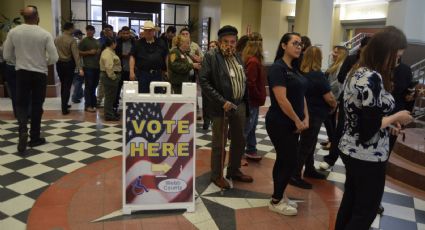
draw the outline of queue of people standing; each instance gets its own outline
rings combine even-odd
[[[323,170],[331,167],[340,155],[346,167],[345,190],[337,217],[335,229],[368,229],[377,213],[384,189],[386,164],[396,136],[401,132],[402,127],[413,120],[407,109],[414,95],[405,94],[405,88],[410,86],[409,69],[399,60],[407,44],[405,35],[397,28],[389,26],[362,42],[362,49],[355,57],[347,56],[347,49],[339,46],[333,47],[333,63],[325,73],[321,71],[323,55],[319,47],[312,46],[309,38],[293,32],[284,34],[279,41],[274,62],[265,74],[261,35],[257,32],[248,35],[238,44],[238,29],[229,25],[223,26],[217,33],[218,41],[210,44],[209,51],[204,55],[197,44],[190,40],[189,29],[182,29],[176,37],[176,28],[170,27],[159,39],[154,35],[159,29],[150,21],[145,21],[143,37],[137,40],[131,36],[129,27],[122,27],[118,40],[114,35],[112,26],[105,26],[101,40],[94,39],[95,28],[89,24],[86,28],[87,36],[78,42],[71,35],[76,35],[73,23],[65,23],[62,35],[53,40],[52,36],[38,25],[39,17],[36,6],[27,6],[21,13],[26,23],[10,30],[4,46],[3,55],[8,63],[15,65],[16,75],[16,90],[15,105],[19,128],[18,151],[24,155],[27,146],[33,147],[44,144],[46,140],[40,135],[40,125],[46,91],[47,66],[55,63],[61,82],[61,108],[64,115],[69,114],[70,87],[75,77],[84,77],[85,111],[94,113],[104,99],[104,120],[119,121],[118,109],[120,92],[123,81],[138,80],[140,93],[148,93],[151,81],[170,81],[174,93],[182,93],[182,82],[199,82],[203,98],[204,119],[212,123],[211,182],[223,189],[230,189],[229,179],[237,182],[252,183],[255,179],[241,171],[241,160],[243,156],[256,161],[261,160],[256,148],[256,129],[260,108],[266,101],[265,81],[268,81],[271,105],[266,115],[266,130],[276,151],[276,159],[272,170],[273,178],[273,190],[268,207],[271,211],[286,215],[298,215],[297,204],[288,199],[285,192],[288,184],[303,188],[313,188],[301,177],[325,178],[314,166],[314,152],[321,124],[327,121],[331,153],[320,166]],[[223,176],[227,138],[231,139],[227,174]],[[27,124],[31,116],[31,128],[29,134]],[[209,123],[204,123],[204,129],[208,129]]]

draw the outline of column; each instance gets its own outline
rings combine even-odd
[[[313,45],[320,47],[322,50],[323,55],[322,68],[326,70],[328,61],[327,58],[331,50],[332,44],[331,44],[333,35],[332,34],[332,27],[333,5],[333,0],[323,0],[319,1],[313,0],[297,0],[296,5],[295,27],[295,31],[310,38]]]

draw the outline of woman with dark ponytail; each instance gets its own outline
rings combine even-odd
[[[299,140],[299,136],[302,131],[308,128],[309,122],[307,106],[305,100],[305,94],[308,84],[307,80],[298,70],[297,60],[301,53],[302,47],[301,38],[298,33],[286,33],[280,40],[276,54],[275,61],[269,70],[268,76],[271,104],[266,116],[266,126],[267,132],[276,150],[276,159],[273,170],[274,191],[269,206],[269,210],[285,215],[297,215],[297,204],[284,197],[284,192],[297,164],[297,152]]]

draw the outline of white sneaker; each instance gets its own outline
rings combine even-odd
[[[323,170],[327,170],[331,167],[330,166],[327,162],[324,161],[319,164],[319,168]]]
[[[298,208],[298,206],[296,202],[292,200],[291,200],[287,197],[285,196],[283,199],[285,203],[286,203],[290,206],[294,208]]]
[[[283,200],[278,203],[279,204],[274,204],[270,201],[268,205],[269,209],[274,212],[288,216],[293,216],[297,215],[297,209],[293,207],[288,204]]]

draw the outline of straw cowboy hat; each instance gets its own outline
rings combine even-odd
[[[143,26],[141,28],[144,30],[157,30],[158,32],[159,28],[160,27],[156,27],[154,23],[152,21],[148,20],[149,21],[145,21]]]

